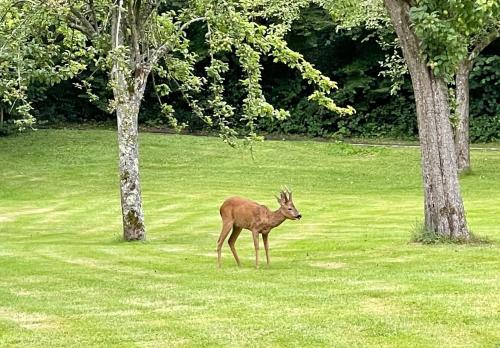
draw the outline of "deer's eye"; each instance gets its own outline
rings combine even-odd
[[[288,210],[292,210],[292,208],[288,208]]]

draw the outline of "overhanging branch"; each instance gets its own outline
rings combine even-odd
[[[160,58],[164,56],[168,51],[169,48],[167,43],[163,44],[159,48],[152,52],[151,56],[150,63],[152,66],[156,64]],[[186,30],[190,25],[196,22],[203,21],[207,19],[207,17],[199,17],[192,19],[185,23],[180,27],[180,31],[182,32]]]
[[[500,29],[499,27],[495,27],[485,35],[474,47],[470,54],[468,59],[472,61],[490,44],[496,39],[500,37]]]

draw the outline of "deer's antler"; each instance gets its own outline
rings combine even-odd
[[[292,193],[289,188],[285,185],[284,187],[283,185],[280,194],[280,196],[286,201],[291,201],[292,199]]]

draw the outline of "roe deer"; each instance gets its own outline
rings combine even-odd
[[[278,226],[286,219],[296,220],[302,217],[295,207],[292,200],[292,193],[288,189],[280,191],[280,198],[276,197],[281,207],[274,212],[265,206],[244,198],[236,197],[231,197],[224,201],[220,208],[220,212],[222,220],[222,230],[217,243],[217,257],[218,267],[221,268],[221,250],[224,242],[230,231],[232,230],[228,243],[238,266],[241,266],[235,247],[235,242],[243,228],[251,231],[253,237],[255,252],[255,267],[259,268],[259,234],[262,234],[267,262],[268,266],[270,262],[268,238],[270,230]]]

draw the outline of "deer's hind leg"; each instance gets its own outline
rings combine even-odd
[[[235,225],[233,225],[233,229],[228,241],[228,243],[235,259],[239,267],[241,264],[235,248],[235,243],[240,234],[240,233],[242,230],[242,228]]]
[[[223,221],[223,224],[221,233],[217,242],[217,262],[219,269],[221,266],[221,252],[223,244],[226,238],[233,227],[233,221],[231,220],[229,221]]]

